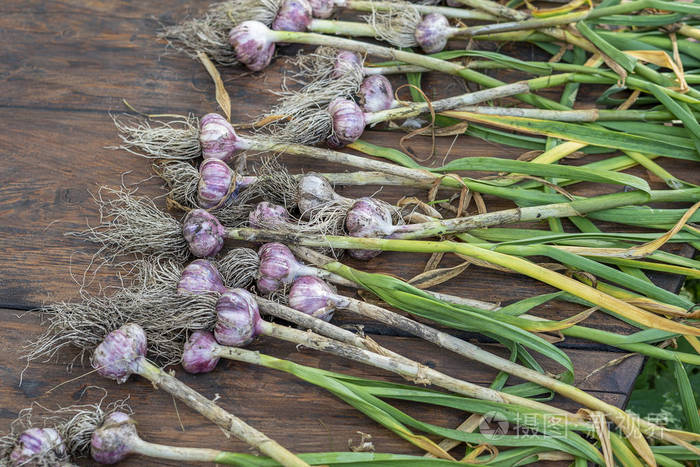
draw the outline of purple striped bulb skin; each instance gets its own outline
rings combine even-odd
[[[100,375],[116,381],[121,384],[125,382],[131,374],[137,372],[140,364],[146,353],[147,340],[144,330],[137,324],[129,323],[108,334],[95,350],[91,359],[92,366]]]
[[[361,85],[358,93],[360,100],[360,104],[365,112],[376,112],[391,109],[394,103],[393,90],[392,86],[388,79],[382,75],[373,75],[364,79]]]
[[[363,63],[362,57],[358,53],[341,49],[336,55],[332,77],[338,79],[351,72],[355,69],[361,68]]]
[[[214,331],[214,335],[218,344],[229,346],[244,346],[252,342],[259,332],[259,325],[261,320],[257,303],[251,294],[245,290],[240,288],[229,290],[221,295],[216,305],[217,321]]]
[[[123,412],[114,412],[106,416],[101,426],[94,431],[91,437],[91,455],[94,460],[101,464],[114,464],[123,460],[131,453],[133,445],[139,439],[134,420],[127,414]]]
[[[309,0],[309,3],[312,9],[313,17],[321,19],[325,19],[330,17],[334,10],[335,4],[335,0]]]
[[[260,247],[258,254],[260,260],[259,264],[257,284],[257,288],[261,293],[268,294],[272,293],[289,284],[294,280],[300,267],[299,263],[289,248],[283,244],[279,243],[267,243]]]
[[[222,293],[226,291],[223,279],[221,275],[212,262],[205,259],[196,259],[186,266],[183,270],[177,285],[177,291],[178,295],[195,295],[210,292],[215,292]]]
[[[305,213],[309,213],[315,209],[331,201],[341,198],[335,191],[332,185],[324,176],[312,173],[303,175],[299,180],[297,189],[298,199],[297,206],[303,218]]]
[[[239,138],[231,124],[222,116],[216,113],[210,113],[203,116],[200,120],[200,133],[199,138],[202,151],[202,155],[204,159],[218,159],[228,163],[233,160],[236,152],[246,148],[244,141]]]
[[[393,230],[392,216],[390,211],[383,205],[368,196],[357,200],[349,210],[346,215],[345,226],[349,235],[354,237],[375,238],[381,238],[391,234]],[[380,251],[368,250],[349,250],[348,253],[354,258],[362,260],[368,260],[380,254]]]
[[[242,63],[249,69],[253,71],[259,71],[267,67],[271,61],[275,51],[275,44],[270,37],[270,29],[262,23],[258,21],[244,21],[235,26],[229,33],[229,42],[236,54],[237,60]]]
[[[236,196],[235,187],[231,187],[234,182],[234,173],[227,163],[219,159],[205,159],[200,166],[199,171],[200,176],[197,189],[197,199],[199,207],[206,209],[222,206],[230,199]]]
[[[422,20],[417,27],[414,34],[417,43],[425,53],[437,53],[444,49],[447,43],[449,28],[449,21],[445,16],[438,13],[431,13],[424,16]]]
[[[326,321],[330,321],[336,308],[334,297],[335,294],[325,281],[313,276],[301,276],[295,280],[289,291],[288,298],[288,303],[290,307],[307,314]]]
[[[217,342],[213,333],[206,331],[195,331],[190,336],[184,347],[182,359],[182,366],[184,370],[191,374],[206,373],[213,371],[220,359],[216,354]]]
[[[332,118],[333,134],[327,140],[328,145],[333,148],[339,148],[358,140],[364,131],[365,125],[365,117],[363,111],[354,101],[343,98],[336,98],[328,105],[328,111]]]
[[[203,209],[194,209],[185,216],[183,223],[183,235],[188,244],[190,250],[193,255],[200,258],[214,256],[220,251],[224,244],[225,236],[225,229],[215,216]]]
[[[370,238],[380,238],[391,234],[393,230],[392,216],[390,210],[382,204],[369,197],[358,198],[347,213],[345,223],[346,229],[351,236]]]
[[[249,213],[249,225],[254,228],[268,228],[277,225],[284,225],[290,222],[290,217],[288,211],[282,206],[264,201],[257,204],[254,210]]]
[[[10,454],[9,458],[11,466],[30,466],[61,465],[68,460],[67,449],[59,433],[54,428],[29,428],[20,434],[16,445]]]
[[[284,0],[278,11],[277,15],[273,21],[271,27],[273,30],[284,31],[294,31],[299,32],[306,31],[312,19],[312,8],[307,0]]]

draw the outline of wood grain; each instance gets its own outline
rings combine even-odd
[[[71,355],[61,356],[61,362],[34,363],[22,374],[21,347],[42,330],[38,315],[27,311],[47,302],[75,299],[97,247],[64,234],[97,223],[98,213],[92,198],[102,185],[139,184],[139,193],[155,197],[164,194],[159,182],[151,178],[150,161],[107,148],[117,142],[110,114],[125,110],[121,99],[148,113],[202,114],[216,110],[213,84],[200,64],[166,49],[154,39],[158,28],[204,10],[207,2],[178,0],[121,1],[71,0],[53,2],[6,0],[0,6],[0,161],[0,321],[2,325],[0,363],[0,431],[4,431],[20,409],[36,401],[50,408],[76,402],[86,386],[103,385],[114,399],[129,397],[145,440],[246,451],[243,443],[225,439],[221,432],[180,404],[176,413],[172,399],[140,379],[119,387],[92,374],[61,384],[84,373],[88,368],[75,367],[70,375],[65,369]],[[230,362],[221,364],[214,374],[193,377],[178,370],[178,376],[208,397],[220,396],[219,403],[285,445],[297,451],[347,450],[349,438],[358,439],[357,430],[371,434],[377,451],[418,453],[414,448],[323,391],[279,372]],[[600,345],[569,338],[560,344],[573,359],[578,385],[614,405],[623,406],[643,359],[637,356],[595,372],[623,354]],[[336,322],[349,326],[360,324],[382,344],[452,375],[485,385],[496,373],[482,365],[443,352],[415,339],[399,336],[384,327],[339,313]],[[283,55],[293,55],[299,48],[290,47],[263,73],[254,74],[231,68],[220,70],[233,103],[235,122],[247,122],[272,104],[287,65]],[[528,278],[472,266],[457,279],[437,287],[438,291],[494,302],[508,303],[553,289]],[[251,348],[309,365],[363,376],[398,381],[395,376],[265,339]],[[433,164],[466,156],[516,157],[522,152],[463,136],[439,139]],[[420,272],[429,256],[386,253],[365,264],[350,262],[367,270],[394,273],[408,279]],[[398,403],[401,408],[425,420],[448,427],[456,426],[466,415],[453,411]],[[427,74],[423,84],[430,99],[464,92],[465,84],[454,78]],[[346,168],[286,156],[282,159],[292,172],[350,170]],[[632,328],[602,313],[594,313],[584,324],[616,332],[629,332]],[[398,148],[401,134],[380,127],[365,134],[366,141]],[[538,315],[560,319],[580,311],[577,306],[558,303],[539,307]],[[89,288],[116,283],[115,268],[105,267],[88,272]],[[700,174],[679,160],[661,160],[666,169],[692,182],[700,182]],[[378,192],[386,200],[425,195],[422,190],[387,187]],[[430,152],[430,138],[416,137],[406,144],[416,155],[424,156]],[[578,184],[573,192],[589,196],[619,189],[592,184]],[[683,278],[650,273],[656,283],[676,292]],[[337,188],[345,196],[371,195],[378,187]],[[484,197],[489,211],[513,206],[508,201]],[[527,57],[537,51],[508,44],[505,51]],[[136,458],[124,465],[177,465]],[[591,103],[592,90],[584,86],[580,95],[584,106]],[[463,337],[478,340],[498,354],[503,350],[471,334]],[[509,81],[521,78],[517,72],[507,72],[500,76]],[[672,245],[671,250],[689,256],[691,249]],[[558,399],[556,404],[576,411],[574,405]],[[629,172],[650,179],[644,170],[634,169]],[[458,260],[447,257],[442,265],[454,265]],[[571,165],[597,160],[593,155]],[[653,187],[662,187],[658,180],[649,179]],[[620,226],[600,225],[623,232]],[[395,85],[405,81],[396,76]]]

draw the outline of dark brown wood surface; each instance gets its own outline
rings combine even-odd
[[[78,366],[67,372],[71,354],[61,355],[58,362],[34,363],[23,372],[22,346],[41,332],[40,316],[30,310],[47,302],[77,299],[79,283],[97,247],[63,234],[97,222],[97,211],[91,196],[101,186],[141,182],[141,194],[163,195],[162,186],[151,175],[149,161],[105,148],[117,142],[110,114],[123,111],[122,98],[147,113],[201,114],[217,110],[212,82],[200,64],[180,55],[168,54],[154,36],[159,27],[203,10],[207,2],[168,1],[6,0],[0,4],[0,177],[0,349],[0,432],[7,430],[20,410],[36,401],[49,408],[77,402],[86,386],[105,386],[113,400],[129,396],[143,438],[152,441],[247,452],[245,444],[227,438],[201,417],[138,378],[120,387]],[[224,363],[211,375],[191,376],[178,369],[177,376],[252,424],[294,451],[348,450],[348,439],[359,440],[358,430],[372,435],[377,452],[420,453],[412,447],[322,390],[275,371],[236,363]],[[595,372],[623,354],[606,347],[573,339],[558,343],[572,357],[579,386],[618,406],[623,406],[643,361],[637,356]],[[477,299],[504,303],[553,290],[533,280],[473,266],[458,278],[435,289]],[[384,327],[362,322],[369,333],[385,346],[452,375],[488,385],[496,373],[481,365],[438,350],[416,339],[394,335]],[[233,102],[234,122],[245,122],[272,104],[286,61],[279,57],[265,73],[253,74],[234,69],[221,70]],[[323,368],[396,381],[395,376],[265,338],[251,346],[272,355]],[[468,156],[516,157],[521,152],[462,136],[453,144],[452,137],[438,141],[439,161],[452,145],[449,158]],[[366,269],[392,273],[408,279],[422,270],[428,255],[386,254],[362,266]],[[462,412],[398,404],[404,409],[436,424],[453,427],[466,417]],[[459,93],[465,85],[454,78],[428,76],[424,85],[430,97]],[[621,333],[630,328],[606,315],[595,312],[585,324]],[[285,158],[291,171],[348,169],[296,158]],[[559,303],[538,309],[540,316],[562,319],[581,309]],[[398,148],[399,134],[377,130],[366,133],[366,140]],[[384,188],[380,195],[392,201],[404,195],[425,196],[419,189]],[[665,168],[686,178],[700,178],[679,161],[662,161]],[[95,273],[93,284],[116,284],[115,271],[106,266]],[[652,279],[670,290],[678,290],[682,278],[657,274]],[[407,143],[417,153],[425,155],[431,146],[429,138],[416,138]],[[345,195],[373,194],[376,187],[338,188]],[[583,183],[575,192],[589,195],[611,189]],[[506,201],[485,198],[489,211],[510,207]],[[128,465],[177,465],[133,458]],[[340,312],[338,319],[346,325],[358,322]],[[557,399],[559,405],[576,411],[574,404]],[[644,171],[631,170],[659,187]],[[485,342],[486,347],[500,353],[500,349]]]

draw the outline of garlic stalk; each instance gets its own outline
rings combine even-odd
[[[174,48],[196,59],[198,52],[204,52],[221,65],[231,65],[237,63],[236,57],[227,46],[227,34],[231,28],[242,22],[250,20],[259,21],[275,30],[308,31],[323,33],[373,37],[391,34],[383,24],[373,19],[376,14],[395,15],[405,18],[416,17],[420,20],[421,15],[437,14],[452,18],[480,20],[497,20],[493,15],[480,11],[461,8],[449,8],[430,5],[388,1],[379,1],[279,0],[238,0],[213,4],[203,16],[187,20],[179,24],[168,26],[158,35]],[[327,18],[332,12],[335,6],[372,13],[370,24],[344,21],[332,21],[312,18]],[[397,17],[394,22],[401,21]]]
[[[285,466],[294,467],[308,466],[308,464],[297,457],[279,444],[206,398],[165,371],[149,362],[145,357],[147,344],[144,330],[136,324],[127,324],[108,334],[100,344],[96,347],[91,359],[91,364],[98,374],[121,383],[126,382],[131,375],[136,374],[152,382],[154,386],[169,393],[223,429]]]
[[[449,376],[389,351],[375,344],[368,344],[366,340],[362,340],[362,347],[356,347],[357,339],[344,336],[344,340],[352,339],[353,343],[349,344],[310,332],[295,329],[260,319],[258,303],[262,303],[266,310],[272,310],[278,316],[285,316],[295,322],[310,324],[308,320],[301,318],[290,310],[279,311],[287,307],[254,296],[242,289],[229,289],[220,296],[216,306],[217,320],[212,337],[200,333],[186,345],[183,360],[185,368],[190,372],[211,371],[215,365],[211,359],[217,356],[215,352],[211,353],[210,348],[216,349],[216,343],[225,346],[245,346],[254,340],[256,336],[263,335],[277,338],[357,361],[398,374],[410,380],[422,380],[460,394],[485,400],[514,403],[551,413],[566,416],[576,421],[577,417],[565,411],[535,401],[486,388]],[[342,333],[340,329],[328,332],[336,336]],[[315,328],[319,326],[314,324],[309,328]],[[368,346],[371,350],[365,350]]]

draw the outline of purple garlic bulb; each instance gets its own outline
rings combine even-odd
[[[216,305],[217,321],[214,331],[215,338],[219,344],[230,346],[243,346],[249,344],[256,336],[259,332],[259,325],[261,320],[257,303],[251,294],[243,289],[238,288],[236,289],[231,289],[221,295]]]
[[[306,31],[312,19],[312,8],[307,0],[284,0],[279,9],[277,15],[271,24],[271,29],[281,31],[298,31],[296,32]]]
[[[236,152],[248,148],[247,142],[238,136],[230,123],[222,116],[216,113],[210,113],[203,116],[200,120],[200,134],[199,138],[202,151],[202,155],[204,159],[219,159],[229,163],[234,157]]]
[[[358,94],[361,106],[365,112],[376,112],[391,109],[394,105],[393,89],[391,84],[385,76],[381,75],[373,75],[364,79],[360,87]]]
[[[335,5],[335,0],[309,0],[309,3],[312,9],[313,17],[321,19],[325,19],[331,16],[333,12]]]
[[[307,314],[326,321],[330,321],[336,308],[338,297],[328,285],[325,281],[313,276],[301,276],[295,280],[288,294],[288,303],[290,307]]]
[[[224,161],[217,159],[205,159],[200,166],[199,171],[200,177],[197,189],[197,198],[199,207],[206,209],[210,209],[224,205],[226,201],[235,195],[235,191],[233,186],[235,173]]]
[[[254,210],[249,213],[249,226],[256,228],[266,228],[273,227],[277,225],[283,225],[289,223],[290,217],[286,209],[282,206],[263,201],[257,204]]]
[[[341,98],[336,98],[328,105],[328,111],[332,118],[333,133],[327,140],[328,145],[333,148],[339,148],[355,141],[362,135],[365,127],[365,117],[361,108],[352,100]]]
[[[290,249],[285,245],[281,243],[266,243],[258,249],[259,263],[257,284],[257,288],[261,293],[268,294],[272,293],[280,289],[285,285],[291,284],[294,279],[300,275],[309,274],[313,274],[313,269],[308,267],[297,261]]]
[[[355,52],[345,50],[341,50],[336,55],[332,77],[338,79],[351,72],[357,68],[361,68],[363,61],[361,56]]]
[[[106,416],[101,426],[94,431],[91,437],[91,455],[94,460],[101,464],[114,464],[120,462],[130,454],[133,446],[139,439],[134,420],[131,419],[129,415],[123,412],[114,412]]]
[[[233,27],[229,33],[229,42],[234,49],[236,54],[237,60],[253,71],[259,71],[267,67],[270,63],[275,50],[275,44],[270,36],[270,29],[262,23],[258,21],[245,21]]]
[[[225,229],[215,216],[203,209],[194,209],[185,216],[183,223],[183,235],[188,244],[190,250],[193,255],[197,257],[208,257],[216,255],[224,245],[225,235]]]
[[[67,449],[59,433],[54,428],[30,428],[21,433],[14,448],[11,452],[9,458],[12,466],[26,466],[61,465],[68,460]]]
[[[115,380],[120,384],[125,382],[131,374],[137,372],[146,352],[146,346],[147,342],[144,330],[137,324],[129,323],[108,334],[95,350],[91,359],[92,367],[102,376]]]
[[[324,176],[312,173],[303,175],[299,180],[297,191],[298,197],[297,206],[303,218],[305,214],[309,214],[317,208],[331,201],[345,199],[337,194],[330,183]]]
[[[445,16],[438,13],[431,13],[426,15],[417,27],[414,34],[416,41],[425,53],[435,53],[439,52],[445,48],[448,38],[450,25],[448,20]]]
[[[210,292],[215,292],[222,293],[227,291],[220,273],[214,265],[209,261],[205,259],[196,259],[186,266],[183,270],[177,285],[177,291],[178,295],[198,294]]]
[[[375,238],[381,238],[393,233],[392,213],[382,204],[369,197],[365,197],[357,200],[350,209],[346,216],[345,225],[346,229],[350,236],[356,237]],[[381,253],[380,251],[366,250],[349,250],[349,254],[356,259],[368,260]]]
[[[217,366],[220,357],[215,353],[218,345],[213,333],[206,331],[194,331],[185,344],[182,359],[182,367],[189,373],[196,374],[210,372]]]

